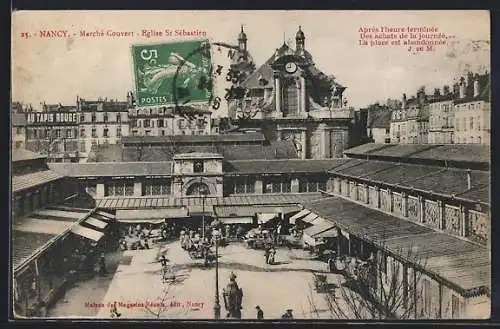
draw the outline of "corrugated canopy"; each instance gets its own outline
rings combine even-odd
[[[220,218],[219,220],[224,224],[252,224],[253,222],[253,218],[251,217],[228,217],[224,218]]]
[[[297,219],[300,219],[304,217],[309,214],[310,214],[310,211],[308,209],[304,209],[302,210],[296,214],[292,216],[289,220],[291,224],[294,224]]]
[[[313,213],[311,213],[306,216],[307,217],[302,218],[302,221],[308,223],[312,222],[314,220],[319,216]]]
[[[63,178],[65,176],[50,170],[42,170],[44,171],[39,171],[32,173],[12,177],[12,192],[14,193],[41,185]]]
[[[215,212],[218,217],[252,217],[259,213],[269,213],[276,214],[281,213],[286,214],[294,211],[298,211],[301,207],[294,205],[287,205],[257,206],[245,206],[215,206]]]
[[[187,209],[183,207],[179,208],[152,209],[137,210],[139,209],[121,210],[117,210],[116,214],[116,218],[118,221],[131,220],[138,220],[136,221],[158,219],[162,220],[168,218],[178,218],[187,217],[188,215]]]
[[[91,217],[88,217],[84,222],[99,229],[104,229],[109,224],[105,222],[95,218]]]
[[[13,225],[13,229],[18,231],[38,233],[49,234],[54,235],[58,235],[62,233],[71,227],[75,222],[41,219],[29,218],[25,218],[17,224],[17,223]]]

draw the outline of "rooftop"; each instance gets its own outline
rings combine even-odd
[[[174,155],[173,158],[174,160],[193,159],[221,159],[225,158],[221,155],[217,153],[210,153],[196,152],[193,152],[189,153],[179,153]]]
[[[12,162],[23,161],[39,159],[45,159],[46,157],[47,156],[41,154],[24,149],[12,149]]]
[[[408,189],[413,189],[450,196],[459,196],[463,199],[467,199],[469,192],[478,188],[482,189],[489,186],[491,178],[490,172],[475,170],[470,170],[471,180],[471,189],[468,185],[467,170],[463,169],[447,168],[436,166],[420,165],[372,160],[352,159],[346,162],[342,165],[332,168],[329,172],[355,178],[397,186]],[[474,197],[468,200],[475,202],[479,201],[486,205],[490,204],[489,193],[477,193],[469,195]]]
[[[265,173],[270,174],[277,173],[275,174],[284,173],[326,173],[328,169],[339,165],[349,160],[347,159],[330,159],[322,160],[308,159],[304,160],[300,159],[288,159],[284,160],[280,159],[275,159],[271,160],[237,160],[225,161],[224,164],[223,169],[225,173],[244,174],[250,174]]]
[[[229,206],[252,205],[275,205],[298,204],[307,201],[323,198],[322,193],[288,193],[286,194],[270,194],[248,195],[221,197],[207,197],[203,199],[198,197],[186,198],[158,197],[109,197],[98,199],[95,207],[105,209],[140,209],[145,207],[152,208],[187,207],[191,209],[201,209],[203,205],[208,209],[214,206]]]
[[[264,159],[286,159],[297,158],[297,153],[294,145],[292,141],[278,141],[268,145],[254,144],[243,144],[239,145],[223,144],[204,145],[174,144],[168,144],[149,147],[145,146],[124,147],[116,144],[100,145],[89,156],[88,162],[126,162],[141,161],[146,162],[151,161],[155,162],[164,161],[171,161],[173,157],[173,153],[189,153],[193,152],[210,153],[216,153],[220,154],[227,160]]]
[[[45,171],[40,171],[12,177],[12,191],[13,193],[17,192],[41,185],[63,178],[65,176],[50,170],[43,170]]]
[[[204,143],[213,143],[250,142],[265,142],[265,136],[261,133],[229,133],[231,134],[207,135],[184,135],[162,136],[123,136],[121,140],[122,144],[136,144],[141,143],[148,144],[153,144],[172,143],[170,142],[191,144]]]
[[[383,144],[369,143],[345,150],[344,153],[349,156],[355,155],[359,156],[382,157],[398,159],[427,160],[434,160],[452,162],[460,162],[490,164],[490,147],[486,145],[476,144]]]
[[[108,162],[86,163],[49,163],[49,168],[58,174],[70,177],[112,177],[135,176],[157,176],[172,175],[172,162],[167,161],[165,162]]]

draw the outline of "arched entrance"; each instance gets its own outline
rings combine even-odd
[[[187,187],[186,192],[186,196],[206,196],[211,194],[209,186],[206,183],[202,182],[195,182]]]

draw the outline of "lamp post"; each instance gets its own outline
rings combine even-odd
[[[218,282],[219,284],[218,273],[218,249],[220,234],[219,230],[214,230],[215,240],[215,248],[216,246],[215,253],[216,260],[215,281],[215,291],[214,312],[214,318],[218,320],[219,318],[220,320],[220,313],[221,309],[219,297],[219,287]]]
[[[202,179],[200,176],[200,188],[199,192],[202,198],[202,237],[204,242],[205,240],[205,200],[206,196],[209,192],[204,184],[203,185]]]

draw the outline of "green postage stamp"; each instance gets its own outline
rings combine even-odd
[[[210,101],[212,96],[211,60],[210,45],[208,40],[192,40],[157,44],[132,45],[132,52],[137,100],[137,106],[180,105],[193,101],[197,102]]]

